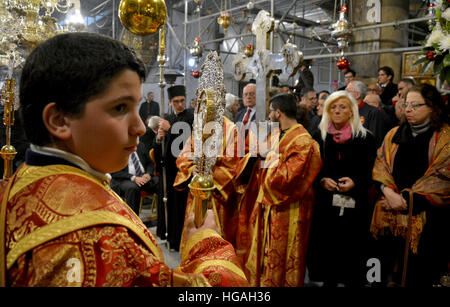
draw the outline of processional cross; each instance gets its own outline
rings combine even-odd
[[[266,10],[261,10],[256,17],[252,25],[252,32],[256,37],[256,49],[253,57],[248,57],[244,54],[238,53],[233,63],[234,76],[237,81],[248,81],[253,78],[256,80],[256,122],[261,122],[266,120],[266,99],[269,87],[269,81],[272,73],[276,72],[280,73],[280,80],[286,80],[290,77],[294,76],[301,65],[303,61],[303,54],[298,50],[297,46],[289,42],[283,46],[281,53],[272,53],[269,49],[269,35],[276,25],[274,19]]]

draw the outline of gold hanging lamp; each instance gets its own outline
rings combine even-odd
[[[144,36],[153,34],[157,32],[161,26],[165,25],[167,18],[167,8],[164,0],[121,0],[119,7],[119,19],[125,28],[134,34]]]
[[[222,2],[220,15],[217,19],[218,24],[222,26],[224,30],[224,34],[226,34],[227,30],[228,27],[234,22],[234,18],[231,15],[227,10],[231,8],[231,1],[229,5],[227,5],[228,0],[225,0]]]

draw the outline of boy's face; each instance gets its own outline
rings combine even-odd
[[[68,118],[71,133],[71,137],[66,143],[70,151],[84,159],[93,169],[105,173],[114,172],[122,169],[127,165],[129,156],[132,152],[136,151],[140,136],[145,133],[146,129],[138,113],[138,105],[141,98],[142,88],[141,81],[138,75],[130,70],[125,70],[112,79],[108,87],[103,93],[90,98],[86,104],[84,112],[81,116]]]

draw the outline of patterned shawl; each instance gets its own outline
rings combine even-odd
[[[419,178],[410,189],[410,192],[424,195],[431,205],[436,206],[448,206],[450,202],[450,144],[450,127],[446,124],[440,131],[436,131],[431,138],[428,152],[429,154],[429,166],[423,177]],[[382,203],[384,199],[379,198],[375,205],[370,231],[376,239],[378,235],[383,235],[389,232],[396,236],[406,237],[408,225],[408,215],[393,211],[388,211],[383,208]],[[392,140],[399,127],[395,127],[387,134],[381,147],[379,148],[373,171],[373,179],[391,188],[398,193],[402,192],[397,187],[392,176],[394,160],[398,147]],[[412,216],[410,244],[413,253],[417,254],[419,239],[426,221],[426,217],[425,210],[417,215]]]

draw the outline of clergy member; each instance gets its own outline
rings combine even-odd
[[[184,145],[191,134],[194,116],[191,110],[186,109],[186,88],[182,85],[175,85],[167,89],[169,103],[173,109],[174,113],[166,114],[163,120],[160,120],[158,132],[155,141],[154,151],[158,174],[163,175],[163,164],[165,168],[166,180],[166,192],[164,196],[164,182],[160,179],[161,187],[159,195],[157,235],[162,239],[167,239],[171,248],[178,252],[180,243],[182,229],[184,221],[185,208],[188,195],[188,190],[178,191],[173,188],[173,184],[178,170],[176,164],[176,160]],[[163,201],[163,197],[167,197],[168,221],[167,238],[165,236],[165,210]],[[161,143],[164,136],[165,156],[162,156],[162,148]]]
[[[239,179],[250,159],[250,152],[242,156],[237,154],[239,132],[237,128],[231,120],[224,116],[222,147],[216,162],[212,175],[215,187],[211,197],[216,215],[216,221],[223,238],[234,245],[236,233],[238,216],[238,206],[244,193],[244,189]],[[192,159],[194,153],[194,148],[191,136],[177,160],[178,173],[174,183],[174,187],[179,190],[186,189],[193,176],[197,171]],[[185,216],[185,224],[187,223],[189,215],[194,213],[193,195],[189,193]],[[185,227],[182,234],[185,238]],[[179,251],[183,251],[182,246]]]
[[[261,156],[261,160],[265,157],[265,164],[256,163],[254,171],[239,213],[239,222],[237,236],[237,254],[241,256],[246,274],[251,286],[283,287],[288,286],[303,286],[305,274],[305,260],[314,198],[312,183],[320,170],[322,162],[317,142],[313,140],[305,128],[296,121],[296,104],[293,94],[280,94],[270,99],[270,109],[269,120],[279,123],[280,129],[270,135],[272,145],[268,153]]]

